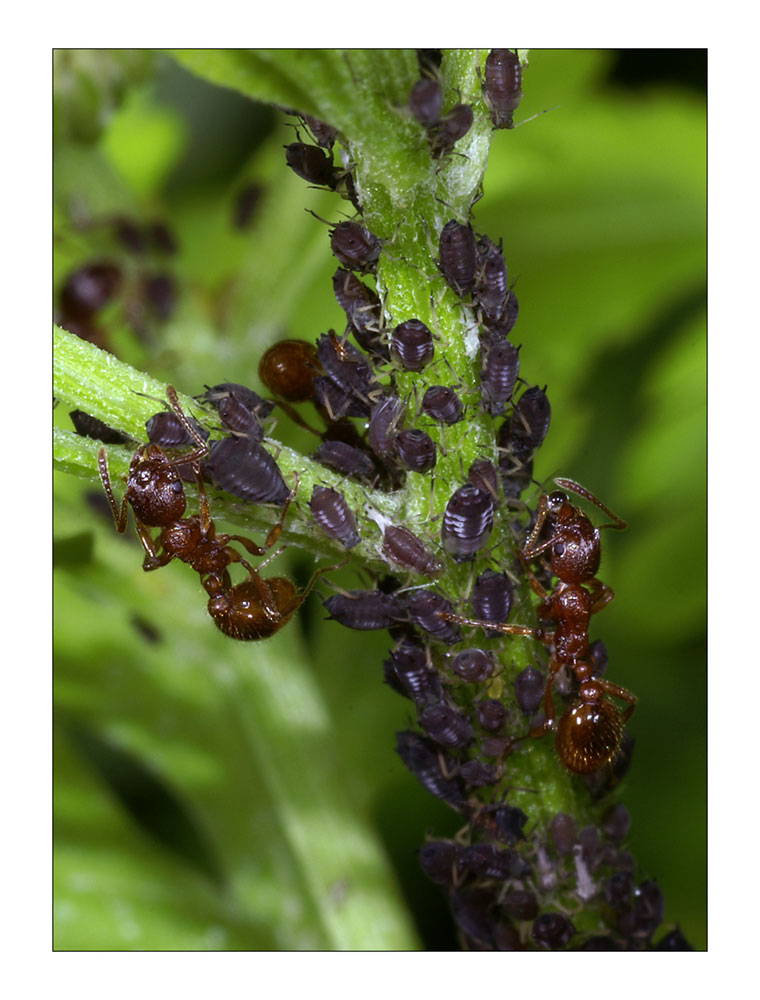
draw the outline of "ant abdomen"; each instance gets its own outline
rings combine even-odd
[[[294,584],[284,576],[263,580],[247,579],[229,589],[225,589],[210,598],[207,605],[208,611],[218,628],[229,637],[241,640],[258,640],[268,638],[281,629],[287,622],[301,602]]]
[[[591,774],[603,767],[614,756],[622,740],[624,728],[624,716],[612,702],[605,700],[586,702],[579,700],[570,706],[562,716],[557,726],[556,745],[561,762],[569,770],[578,774]]]

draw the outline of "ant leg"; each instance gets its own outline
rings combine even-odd
[[[101,480],[112,510],[116,526],[119,533],[125,533],[127,524],[128,508],[126,493],[122,500],[120,509],[117,503],[112,489],[107,460],[106,449],[101,447],[98,453],[98,467]],[[141,454],[138,450],[134,455],[129,468],[130,475],[138,463]]]
[[[471,619],[447,612],[439,611],[435,613],[439,617],[457,624],[483,628],[484,630],[516,635],[533,636],[541,641],[544,636],[542,628],[537,628],[512,624],[505,624]]]
[[[170,464],[175,465],[196,464],[208,454],[208,445],[186,416],[180,404],[176,391],[173,386],[167,385],[167,398],[172,409],[182,424],[184,428],[196,443],[196,447],[190,452],[183,455],[177,459],[171,460]]]
[[[636,706],[638,700],[637,696],[628,690],[618,685],[604,679],[595,677],[593,682],[600,686],[605,692],[627,702],[629,706],[623,713],[623,721],[627,721],[632,714]]]
[[[299,475],[295,472],[294,477],[295,481],[293,488],[284,503],[279,520],[270,530],[263,545],[259,545],[249,538],[235,534],[227,534],[218,536],[218,540],[224,545],[233,540],[239,542],[251,555],[262,556],[275,545],[280,536],[290,504],[295,497],[299,486]],[[259,566],[258,571],[274,558],[281,549]],[[237,559],[247,567],[252,574],[257,571],[252,570],[242,559]]]
[[[555,477],[555,483],[564,489],[568,490],[586,499],[595,505],[606,514],[614,520],[610,523],[605,523],[598,526],[598,530],[609,527],[619,530],[623,530],[627,528],[627,522],[615,514],[592,493],[584,487],[573,480],[561,477]]]
[[[554,544],[555,539],[551,538],[540,544],[536,544],[538,536],[542,529],[546,519],[548,511],[548,504],[546,494],[542,494],[540,498],[535,522],[528,538],[522,550],[521,557],[524,560],[529,560],[535,558],[548,548]]]
[[[155,542],[146,526],[139,522],[136,526],[139,539],[146,553],[143,563],[143,571],[151,571],[166,565],[173,559],[172,555],[166,553],[159,555]]]
[[[587,582],[591,589],[591,596],[593,602],[590,613],[593,614],[599,612],[614,599],[615,595],[614,591],[602,582],[595,578]]]
[[[313,588],[318,579],[324,574],[338,569],[345,565],[351,560],[348,556],[337,564],[316,570],[302,592],[296,595],[287,607],[282,612],[283,617],[289,616],[302,604]]]
[[[288,403],[277,399],[276,403],[297,425],[305,429],[316,436],[321,437],[323,433],[312,426],[298,414],[296,410]]]
[[[520,561],[524,572],[528,579],[532,589],[544,601],[548,598],[548,593],[529,566],[525,558],[523,553],[520,553]]]

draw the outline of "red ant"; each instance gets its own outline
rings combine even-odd
[[[600,529],[611,527],[622,531],[628,524],[613,513],[588,490],[568,478],[556,478],[557,485],[592,502],[614,520],[596,528],[582,511],[570,502],[566,493],[559,491],[541,495],[535,522],[520,555],[532,587],[542,600],[537,610],[538,617],[556,622],[554,630],[473,620],[445,613],[440,615],[450,621],[507,634],[531,635],[553,648],[544,695],[545,721],[531,729],[528,736],[539,737],[549,730],[557,730],[556,745],[560,760],[568,770],[581,774],[593,773],[610,761],[621,743],[624,725],[634,710],[638,698],[627,689],[597,676],[589,654],[588,630],[591,615],[600,611],[614,598],[614,592],[595,577],[601,558]],[[564,665],[574,672],[580,686],[579,695],[557,722],[552,694],[555,678]],[[527,564],[550,549],[549,566],[559,582],[548,593]],[[604,694],[616,697],[628,703],[628,708],[622,713]],[[542,541],[539,537],[545,528],[548,534]],[[522,737],[507,744],[507,750]]]
[[[200,461],[208,452],[208,445],[183,412],[174,387],[167,386],[167,396],[172,409],[194,442],[194,449],[175,458],[169,458],[160,446],[151,444],[138,448],[129,466],[126,491],[120,506],[116,503],[110,479],[105,448],[97,453],[100,476],[113,513],[117,530],[122,533],[126,531],[128,506],[132,506],[139,538],[145,551],[143,570],[150,571],[166,565],[175,558],[190,565],[199,575],[204,588],[209,595],[208,611],[218,628],[227,635],[242,640],[256,640],[270,637],[286,624],[311,590],[318,577],[335,567],[327,567],[315,572],[303,592],[299,593],[291,581],[283,577],[265,579],[229,543],[238,541],[251,555],[262,556],[275,544],[280,535],[288,508],[297,491],[298,480],[283,506],[279,521],[271,529],[262,547],[243,535],[218,534],[210,514],[200,470]],[[178,467],[192,465],[196,478],[200,501],[200,514],[183,518],[187,503]],[[230,563],[239,563],[248,571],[248,578],[233,586],[228,571]],[[152,538],[151,527],[161,528],[157,539]]]

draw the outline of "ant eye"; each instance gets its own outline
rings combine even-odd
[[[554,553],[559,556],[563,555],[565,551],[565,547],[564,543],[559,543],[554,546]]]

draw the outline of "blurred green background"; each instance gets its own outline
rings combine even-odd
[[[449,948],[457,946],[441,896],[419,872],[415,852],[427,832],[454,833],[458,818],[419,787],[394,753],[394,733],[412,721],[409,706],[380,681],[389,639],[327,624],[317,598],[275,639],[254,645],[232,643],[212,628],[198,581],[180,565],[143,575],[137,538],[117,535],[95,485],[55,475],[55,947],[61,949]],[[627,532],[605,534],[602,576],[618,597],[593,625],[610,650],[609,676],[641,699],[629,728],[637,743],[624,799],[633,816],[630,844],[644,876],[657,878],[665,894],[667,922],[678,923],[696,949],[706,945],[706,650],[705,315],[706,55],[705,51],[531,51],[518,119],[552,108],[522,128],[495,134],[474,228],[502,241],[521,307],[515,332],[524,378],[548,387],[554,422],[536,462],[536,478],[567,475],[586,485],[631,525]],[[285,166],[282,145],[294,139],[281,114],[198,79],[157,53],[63,50],[55,53],[55,288],[83,262],[115,260],[124,274],[122,294],[97,318],[100,342],[121,358],[191,394],[224,379],[253,385],[261,349],[285,334],[309,339],[344,322],[329,281],[335,268],[325,227],[303,210],[335,220],[350,207],[331,194],[310,189]],[[115,217],[167,223],[179,249],[127,251],[107,222]],[[146,280],[161,276],[176,292],[168,317],[145,292]],[[308,579],[311,561],[290,551],[279,559],[298,581]],[[275,435],[306,451],[313,443],[281,421]],[[239,225],[244,191],[255,206],[244,226]],[[71,428],[65,408],[57,408],[56,423]]]

